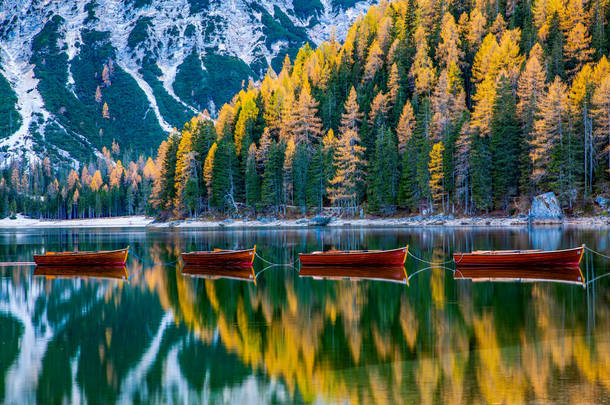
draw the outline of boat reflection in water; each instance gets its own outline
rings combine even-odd
[[[531,267],[505,266],[503,267],[460,267],[454,271],[454,279],[469,279],[475,282],[548,282],[572,284],[586,286],[585,279],[579,267],[567,266],[543,266]]]
[[[408,279],[405,266],[398,265],[396,266],[301,266],[299,273],[299,277],[311,277],[315,279],[338,280],[348,279],[353,281],[368,280],[392,282],[404,284],[408,285]]]
[[[188,265],[189,264],[183,266],[182,273],[183,275],[187,275],[193,277],[198,277],[212,279],[230,279],[254,282],[256,285],[256,279],[253,267],[251,266],[232,266]]]
[[[89,278],[112,279],[128,279],[128,274],[125,266],[73,266],[37,266],[34,271],[34,276],[43,276],[47,278]]]

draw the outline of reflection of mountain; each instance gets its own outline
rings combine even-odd
[[[144,268],[135,261],[128,264],[129,282],[93,279],[49,279],[31,276],[29,269],[0,270],[0,402],[31,402],[43,398],[51,402],[72,402],[80,398],[89,402],[150,403],[160,402],[237,403],[269,402],[394,403],[597,403],[609,394],[610,346],[610,294],[607,282],[586,290],[563,284],[459,283],[439,264],[413,278],[409,288],[395,283],[341,280],[313,280],[287,268],[268,269],[254,283],[222,278],[185,277],[177,267]],[[171,262],[181,251],[215,246],[234,247],[249,241],[265,247],[261,255],[273,262],[292,262],[296,252],[319,249],[329,235],[346,242],[341,248],[384,248],[401,242],[396,235],[334,230],[321,232],[224,232],[146,233],[128,235],[140,256],[155,262]],[[411,239],[417,255],[428,261],[442,263],[449,254],[438,235],[425,232]],[[110,239],[119,246],[126,238],[101,236],[92,240]],[[409,262],[409,274],[418,270]]]

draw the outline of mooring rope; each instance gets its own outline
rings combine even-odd
[[[458,269],[455,269],[455,270],[445,266],[440,266],[432,265],[434,266],[429,266],[418,270],[407,277],[407,280],[409,280],[414,276],[424,271],[428,270],[441,268],[449,271],[453,273],[458,272],[462,274]]]
[[[584,248],[586,250],[587,250],[592,253],[608,259],[610,259],[610,256],[606,255],[592,249],[585,245]]]
[[[177,263],[179,259],[177,259],[171,262],[159,263],[155,263],[141,257],[135,253],[131,250],[128,252],[140,260],[150,265],[151,266],[168,266]]]
[[[280,266],[291,267],[295,269],[297,269],[298,268],[294,265],[300,260],[298,258],[291,263],[274,263],[269,261],[265,259],[256,252],[255,253],[255,257],[257,257],[265,263],[269,265],[269,267],[277,266],[280,267]],[[266,267],[265,269],[261,270],[261,272],[268,268]]]
[[[408,255],[421,262],[434,266],[443,266],[454,262],[453,258],[450,260],[443,262],[433,262],[427,261],[418,257],[414,255],[409,251],[408,250]]]
[[[594,278],[586,282],[587,285],[597,280],[610,275],[610,272],[608,272]]]

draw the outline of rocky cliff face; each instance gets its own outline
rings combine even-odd
[[[120,145],[141,152],[154,148],[172,127],[181,125],[196,112],[206,108],[212,113],[249,79],[258,80],[269,66],[279,69],[286,52],[292,56],[306,42],[314,45],[329,37],[333,26],[338,37],[343,38],[350,24],[375,1],[339,0],[265,0],[249,2],[244,0],[75,0],[58,1],[41,0],[4,0],[0,6],[0,162],[24,154],[33,158],[48,156],[57,161],[72,163],[88,159],[116,139]]]

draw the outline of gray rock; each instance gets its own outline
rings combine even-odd
[[[309,222],[310,221],[306,218],[301,218],[295,221],[297,222],[295,223],[300,224],[308,224]]]
[[[262,223],[268,223],[276,221],[274,217],[258,217],[257,220]]]
[[[311,226],[325,226],[332,221],[332,217],[318,215],[310,219],[309,224]]]
[[[596,197],[595,201],[603,210],[607,210],[610,205],[610,198],[607,198],[600,195]]]
[[[532,219],[563,219],[563,214],[556,195],[552,192],[548,192],[534,197],[530,211]]]

